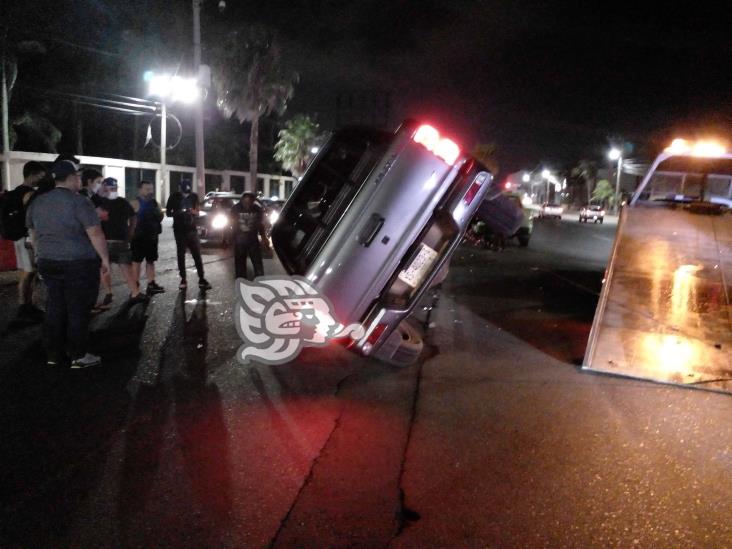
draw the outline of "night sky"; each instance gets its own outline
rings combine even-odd
[[[216,0],[207,0],[203,11],[203,43],[215,40],[222,28],[258,21],[279,30],[288,64],[302,76],[287,114],[314,113],[326,129],[336,124],[336,97],[353,98],[366,119],[379,117],[378,99],[385,98],[391,127],[407,116],[429,120],[469,148],[477,141],[497,143],[503,172],[549,163],[571,163],[583,158],[601,159],[611,140],[633,143],[635,155],[650,155],[676,132],[729,134],[732,109],[732,18],[729,10],[702,9],[703,3],[637,3],[625,7],[622,3],[497,1],[324,1],[316,2],[227,0],[226,12],[219,14]],[[151,43],[161,41],[169,48],[150,46],[147,51],[161,63],[190,63],[190,50],[176,51],[175,43],[190,39],[190,1],[134,0],[127,2],[98,1],[28,2],[21,14],[19,28],[26,33],[60,35],[66,40],[123,54],[120,63],[133,63],[124,53],[124,37],[132,33]],[[95,56],[55,44],[53,56]],[[49,60],[34,65],[34,71],[49,70]]]

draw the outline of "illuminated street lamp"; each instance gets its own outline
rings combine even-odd
[[[198,100],[200,96],[200,91],[195,78],[184,78],[177,75],[161,74],[156,74],[152,71],[145,71],[143,78],[148,84],[148,94],[161,100],[161,136],[160,140],[161,198],[166,199],[170,191],[168,183],[166,162],[167,140],[167,102],[178,102],[186,104],[190,104]]]
[[[620,179],[622,164],[622,152],[620,149],[613,147],[608,153],[608,158],[612,161],[617,161],[617,169],[616,184],[614,202],[614,207],[616,214],[619,210],[620,186]]]

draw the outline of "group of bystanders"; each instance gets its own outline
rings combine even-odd
[[[152,295],[166,291],[155,281],[155,263],[158,259],[158,236],[162,231],[163,212],[154,197],[154,187],[150,181],[139,181],[136,199],[129,201],[119,195],[118,181],[93,169],[80,170],[77,159],[72,156],[59,156],[48,171],[39,162],[27,162],[23,169],[24,182],[3,196],[0,214],[2,237],[14,241],[18,268],[21,272],[18,288],[19,306],[18,317],[33,321],[44,321],[44,344],[49,365],[63,364],[78,369],[101,364],[101,358],[88,352],[90,315],[111,308],[113,300],[111,265],[115,263],[129,291],[128,305],[147,302]],[[47,290],[45,313],[33,304],[33,289],[36,276],[41,278]],[[212,286],[205,280],[199,254],[195,264],[199,270],[199,286],[205,290]],[[146,290],[142,292],[140,282],[143,260],[145,265]],[[104,295],[98,300],[100,285]]]
[[[158,259],[158,238],[162,231],[163,212],[154,197],[154,185],[143,179],[137,185],[137,196],[130,201],[119,195],[118,181],[92,168],[81,170],[75,157],[61,155],[56,160],[48,172],[42,163],[32,161],[24,164],[22,184],[2,196],[0,207],[0,231],[3,238],[14,241],[18,269],[21,273],[18,285],[19,317],[31,322],[44,321],[44,344],[48,364],[80,369],[101,364],[101,358],[89,352],[89,324],[91,316],[111,308],[114,300],[111,266],[115,264],[129,292],[128,305],[146,303],[154,295],[166,291],[155,280],[155,264]],[[198,286],[203,292],[212,288],[205,276],[196,224],[199,213],[199,200],[189,180],[184,180],[166,203],[166,215],[172,217],[181,290],[187,289],[185,254],[190,251],[198,276]],[[237,277],[246,277],[246,260],[251,259],[255,276],[264,275],[260,245],[268,246],[263,209],[253,192],[245,192],[231,211],[235,249],[235,271]],[[33,288],[37,277],[42,280],[47,290],[45,312],[33,304]],[[143,293],[140,282],[143,260],[147,287]]]

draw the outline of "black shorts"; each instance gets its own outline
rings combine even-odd
[[[154,262],[158,260],[158,237],[146,238],[134,239],[131,241],[132,261],[136,263],[140,263],[144,260],[148,262]]]

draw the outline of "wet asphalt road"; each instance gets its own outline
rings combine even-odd
[[[430,322],[429,345],[419,365],[395,369],[333,347],[323,351],[305,350],[297,361],[283,366],[240,366],[233,357],[239,342],[232,320],[232,262],[224,250],[205,248],[206,273],[215,288],[204,296],[193,289],[179,294],[171,236],[161,245],[161,282],[168,290],[146,307],[123,308],[124,288],[116,286],[116,308],[94,320],[94,347],[106,360],[100,369],[78,372],[51,370],[44,365],[36,326],[3,334],[0,350],[0,546],[82,547],[445,546],[732,546],[732,398],[724,395],[579,372],[577,365],[582,358],[615,226],[583,225],[567,220],[539,220],[528,250],[512,245],[500,253],[464,246],[458,251]],[[0,331],[7,329],[12,318],[13,287],[0,287]],[[267,273],[279,270],[273,262],[266,262]]]

